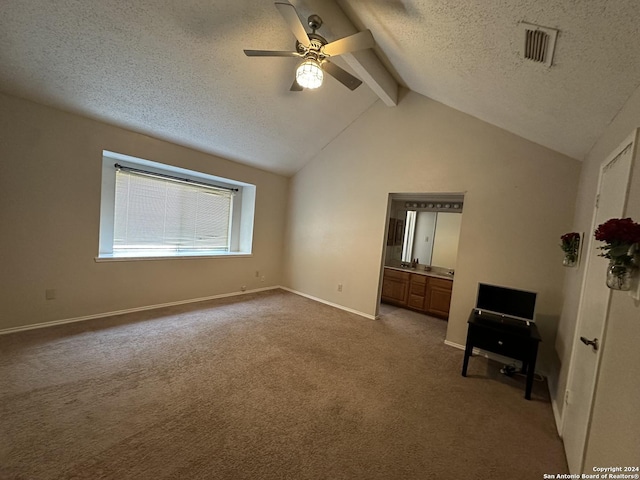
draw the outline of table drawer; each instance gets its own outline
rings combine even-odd
[[[505,333],[499,332],[489,329],[470,327],[473,346],[485,350],[505,356],[517,359],[522,359],[527,357],[527,343],[523,341],[523,338]]]

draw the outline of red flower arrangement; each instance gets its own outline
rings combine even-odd
[[[570,232],[572,233],[567,233],[561,236],[561,248],[567,253],[571,252],[576,250],[579,244],[580,237],[579,233],[575,232]]]
[[[571,266],[575,265],[577,261],[578,254],[580,243],[580,234],[576,232],[571,232],[565,234],[560,237],[561,241],[560,247],[565,254],[565,264]]]
[[[629,253],[631,248],[634,244],[640,243],[640,224],[636,223],[630,218],[612,219],[598,226],[595,232],[595,239],[606,243],[606,245],[597,248],[605,252],[599,255],[609,259],[616,263],[626,265],[631,265],[633,261],[633,253]]]

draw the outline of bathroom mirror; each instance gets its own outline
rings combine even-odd
[[[461,221],[462,216],[461,212],[426,211],[419,209],[414,210],[402,203],[394,201],[390,219],[390,227],[387,247],[386,264],[391,265],[396,265],[402,262],[410,263],[412,259],[418,258],[420,264],[422,264],[455,270]]]

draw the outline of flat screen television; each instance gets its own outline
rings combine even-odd
[[[534,321],[536,301],[537,294],[533,292],[482,283],[479,283],[476,307],[477,311],[490,313],[526,321]]]

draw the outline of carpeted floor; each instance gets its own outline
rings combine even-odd
[[[523,380],[498,374],[499,366],[480,357],[471,358],[468,379],[460,376],[463,352],[443,344],[446,322],[386,306],[380,320],[374,322],[287,292],[273,291],[0,336],[0,479],[60,479],[446,479],[541,479],[544,473],[567,473],[561,440],[557,434],[545,383],[535,382],[532,402],[523,399]]]

